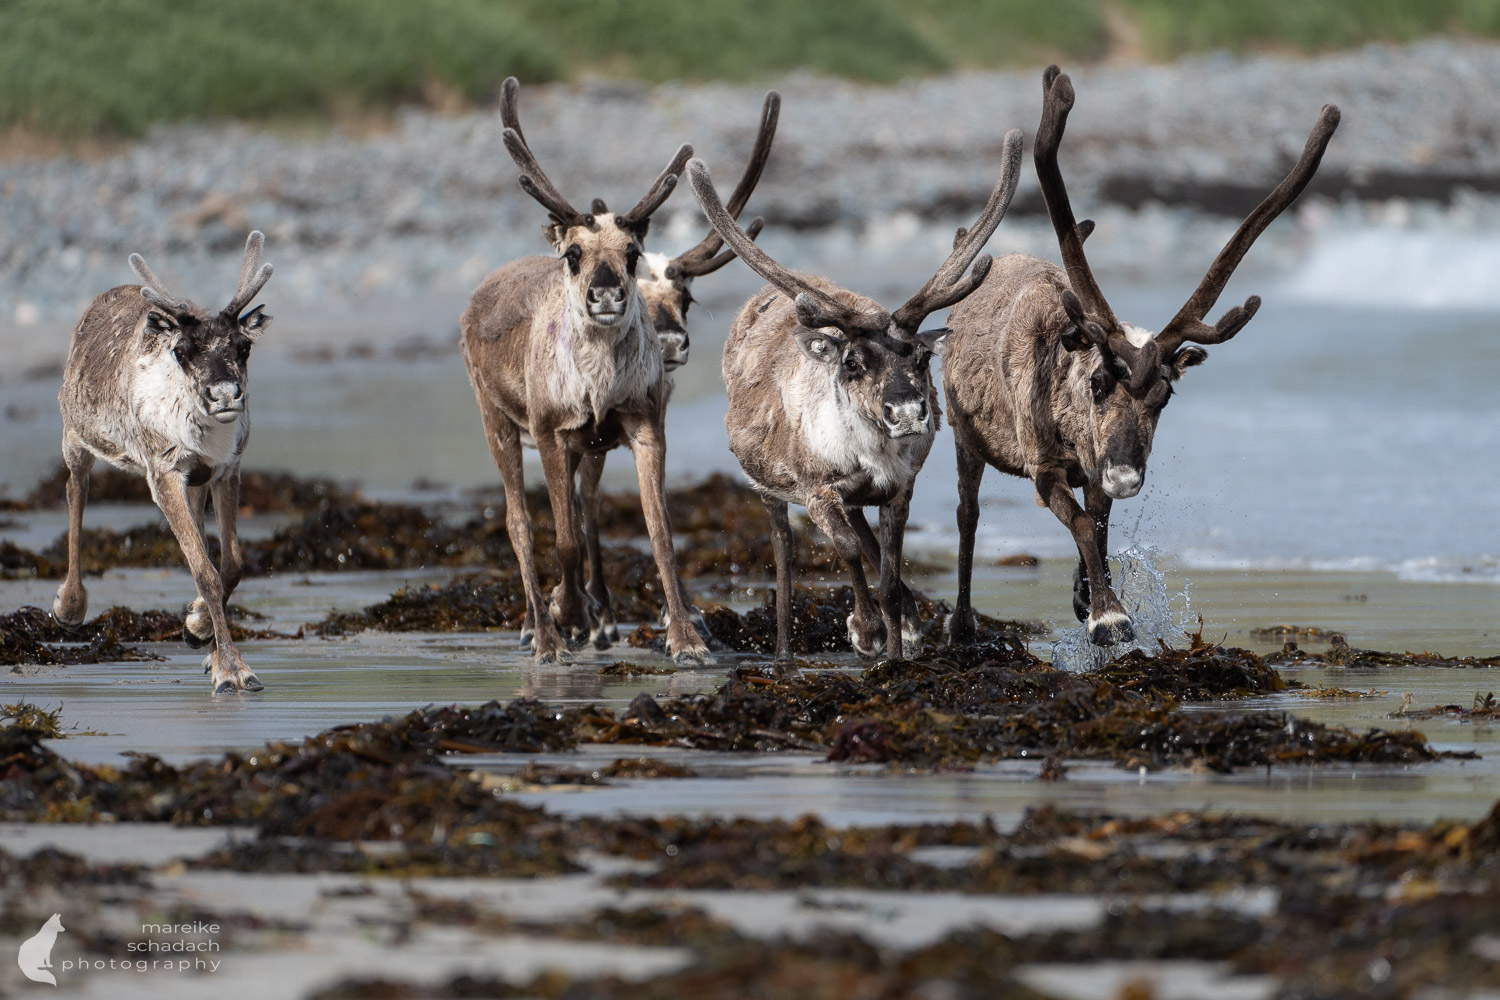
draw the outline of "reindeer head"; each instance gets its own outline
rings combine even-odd
[[[1053,64],[1043,73],[1044,105],[1034,151],[1035,165],[1071,288],[1061,296],[1069,325],[1060,338],[1064,348],[1075,355],[1077,383],[1079,393],[1087,392],[1093,447],[1079,449],[1087,473],[1115,499],[1131,498],[1141,489],[1159,416],[1184,372],[1207,359],[1207,352],[1195,344],[1222,344],[1241,330],[1260,308],[1256,295],[1227,311],[1213,327],[1202,322],[1240,262],[1261,233],[1292,203],[1311,180],[1341,118],[1337,106],[1325,105],[1296,165],[1270,195],[1246,218],[1215,260],[1193,295],[1159,334],[1116,319],[1092,274],[1082,246],[1094,227],[1090,220],[1076,223],[1056,156],[1075,95],[1070,79]]]
[[[670,260],[663,254],[646,253],[647,275],[638,281],[638,287],[658,334],[666,367],[669,372],[687,362],[689,348],[686,316],[693,299],[691,289],[694,278],[717,271],[735,257],[734,250],[723,250],[723,240],[712,227],[699,244]],[[727,203],[727,210],[731,218],[738,219],[755,188],[767,162],[779,117],[780,94],[772,89],[765,97],[757,136],[745,171]],[[746,228],[746,235],[753,241],[763,227],[764,220],[758,217]]]
[[[936,430],[929,361],[947,329],[918,332],[928,314],[955,305],[979,286],[990,271],[991,257],[978,255],[1006,212],[1018,181],[1022,139],[1018,129],[1004,136],[1004,169],[978,221],[970,229],[958,229],[950,257],[916,295],[892,314],[869,300],[840,289],[833,295],[774,261],[755,244],[720,201],[704,162],[694,159],[687,165],[691,185],[713,228],[750,267],[794,302],[799,325],[794,335],[805,358],[825,370],[836,391],[835,399],[892,439]]]
[[[519,85],[513,76],[503,84],[501,109],[506,148],[522,171],[519,185],[548,211],[551,222],[542,230],[562,261],[569,310],[577,317],[598,328],[623,330],[632,326],[641,306],[635,277],[652,215],[673,192],[683,166],[692,154],[691,146],[683,145],[641,201],[627,213],[611,214],[602,200],[594,199],[589,214],[576,211],[546,176],[528,146],[520,126],[516,104]]]
[[[272,321],[261,306],[244,311],[272,275],[271,264],[259,264],[265,236],[256,230],[248,238],[237,289],[229,304],[217,313],[206,312],[189,301],[172,296],[139,254],[131,254],[128,263],[142,282],[141,295],[149,307],[142,321],[149,345],[160,358],[170,356],[202,414],[224,425],[236,421],[245,408],[250,348]]]

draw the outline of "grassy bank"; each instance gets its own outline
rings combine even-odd
[[[1174,0],[764,0],[751,4],[670,0],[206,0],[0,0],[0,128],[67,138],[141,134],[152,122],[188,119],[340,116],[414,102],[447,106],[488,101],[505,74],[536,82],[601,74],[645,79],[757,79],[796,69],[880,82],[963,67],[1032,66],[1052,58],[1080,63],[1116,51],[1140,51],[1159,59],[1210,48],[1317,51],[1377,40],[1402,41],[1438,32],[1500,37],[1500,0],[1258,0],[1254,3]]]

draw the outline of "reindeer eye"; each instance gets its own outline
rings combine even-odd
[[[180,366],[186,367],[188,363],[188,349],[186,345],[181,342],[173,348],[173,354]]]
[[[1090,383],[1092,395],[1096,402],[1101,402],[1107,397],[1109,389],[1108,379],[1104,375],[1097,374],[1091,377]]]
[[[683,317],[686,317],[690,305],[696,301],[689,292],[684,291],[682,295],[681,304],[681,310]]]
[[[582,249],[576,244],[572,244],[566,250],[565,255],[570,271],[575,275],[579,273],[580,265],[582,254]]]
[[[857,357],[851,353],[845,357],[843,365],[846,372],[851,376],[858,376],[862,371],[862,367]]]
[[[627,272],[634,276],[640,255],[639,251],[632,247],[626,252],[626,266]]]
[[[251,344],[247,342],[240,344],[237,348],[237,356],[240,364],[244,364],[247,361],[251,351]]]

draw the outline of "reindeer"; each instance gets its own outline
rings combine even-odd
[[[736,257],[733,250],[723,250],[722,240],[712,228],[699,244],[671,259],[662,253],[646,252],[641,259],[647,275],[637,279],[637,288],[657,334],[667,374],[687,363],[690,344],[685,318],[693,299],[691,290],[694,279],[717,271]],[[599,617],[597,638],[611,643],[619,638],[604,573],[598,530],[601,480],[606,452],[588,453],[580,461],[578,478],[582,507],[582,528],[587,556],[588,577],[585,590],[595,603]],[[772,89],[765,97],[760,126],[746,169],[728,202],[728,212],[737,219],[754,191],[768,159],[779,115],[781,95]],[[753,240],[763,228],[764,220],[757,216],[747,228],[747,235]],[[596,200],[593,206],[595,214],[603,213],[603,203]]]
[[[1212,327],[1202,320],[1255,240],[1301,193],[1315,173],[1341,117],[1337,106],[1325,105],[1294,169],[1238,228],[1185,304],[1158,334],[1117,320],[1094,278],[1082,249],[1093,222],[1075,223],[1056,155],[1075,96],[1070,79],[1053,65],[1044,72],[1044,105],[1033,157],[1065,267],[1018,253],[1001,257],[978,292],[951,313],[943,367],[944,392],[955,437],[958,469],[959,591],[947,631],[953,642],[972,642],[976,631],[970,591],[980,483],[986,463],[1005,473],[1033,480],[1038,504],[1048,508],[1072,533],[1081,557],[1074,578],[1073,607],[1094,645],[1107,646],[1134,638],[1133,621],[1113,592],[1105,558],[1112,501],[1132,497],[1140,490],[1158,419],[1184,372],[1207,358],[1202,346],[1227,342],[1249,322],[1261,304],[1256,295],[1227,311]],[[1082,487],[1085,504],[1081,509],[1072,490]]]
[[[245,311],[272,275],[271,264],[259,264],[265,237],[257,230],[247,240],[238,286],[228,305],[214,314],[169,293],[139,254],[131,254],[128,264],[143,283],[116,287],[95,298],[74,331],[59,398],[64,427],[62,451],[68,471],[68,570],[52,606],[54,615],[63,625],[76,626],[85,619],[88,601],[80,569],[81,532],[91,470],[97,458],[146,477],[153,498],[180,544],[198,591],[185,620],[184,639],[193,647],[215,644],[204,664],[215,693],[263,688],[233,643],[225,607],[243,572],[237,530],[241,458],[249,438],[248,359],[252,347],[272,321],[261,306]],[[204,503],[212,494],[221,548],[219,570],[213,567],[203,536]]]
[[[582,456],[626,444],[635,454],[643,509],[667,607],[667,650],[678,663],[708,663],[713,660],[693,625],[678,576],[664,501],[665,409],[670,388],[657,335],[640,295],[635,278],[652,214],[667,200],[692,149],[684,144],[639,203],[625,213],[613,214],[599,201],[587,215],[573,208],[543,172],[521,131],[517,108],[518,81],[510,77],[502,87],[505,147],[521,169],[520,186],[547,210],[551,222],[543,230],[557,255],[526,257],[496,269],[473,294],[461,318],[461,345],[488,443],[503,482],[508,533],[520,565],[527,602],[527,628],[538,663],[570,660],[568,641],[609,645],[582,587],[579,503],[574,485]],[[553,513],[561,580],[544,606],[532,545],[532,523],[525,504],[521,446],[538,449]]]
[[[748,301],[734,320],[723,351],[723,374],[729,401],[726,423],[731,448],[752,486],[760,493],[773,522],[773,551],[777,566],[777,669],[792,670],[791,635],[793,552],[787,503],[799,503],[833,543],[852,578],[855,606],[846,622],[853,647],[863,656],[919,654],[920,624],[914,599],[900,579],[903,537],[915,478],[927,455],[941,419],[928,364],[946,329],[918,331],[928,314],[954,305],[978,287],[990,269],[991,257],[978,255],[1008,209],[1019,174],[1021,132],[1014,129],[1004,137],[1004,169],[980,217],[970,230],[958,229],[950,256],[921,290],[894,313],[821,277],[794,272],[776,263],[743,232],[717,196],[706,164],[696,159],[688,164],[689,181],[712,226],[748,265],[771,284]],[[880,611],[873,607],[861,560],[863,555],[879,568]],[[878,504],[880,536],[877,541],[860,508]]]

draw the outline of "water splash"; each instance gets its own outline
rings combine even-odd
[[[1160,554],[1156,547],[1132,545],[1118,553],[1111,561],[1116,594],[1134,622],[1135,639],[1106,648],[1094,646],[1089,640],[1086,627],[1082,625],[1064,630],[1052,646],[1051,657],[1055,668],[1080,672],[1101,668],[1110,658],[1121,656],[1133,649],[1154,653],[1160,640],[1174,646],[1182,642],[1184,633],[1195,629],[1190,596],[1191,579],[1185,580],[1182,591],[1168,595],[1164,574],[1155,564]]]

